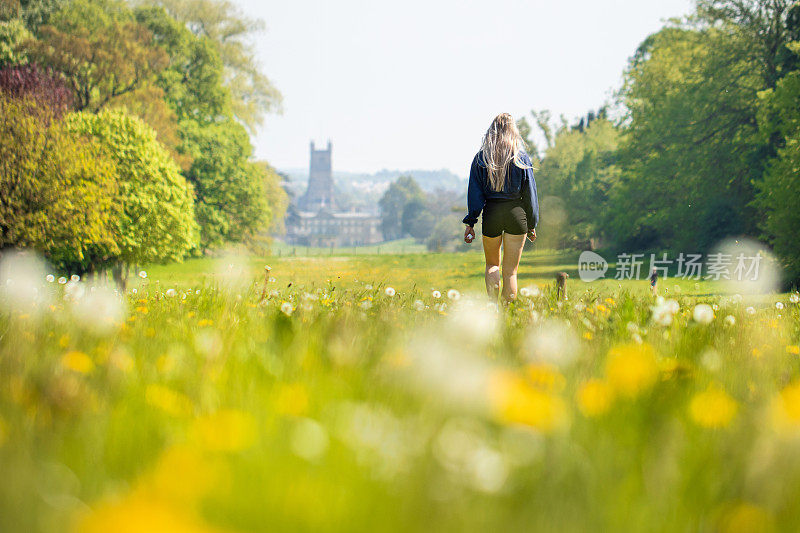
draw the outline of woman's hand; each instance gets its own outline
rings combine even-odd
[[[474,228],[471,226],[467,226],[465,230],[464,239],[464,241],[468,244],[469,244],[475,239],[475,235]]]
[[[533,242],[535,241],[537,237],[535,229],[533,229],[527,233],[527,236],[530,241]]]

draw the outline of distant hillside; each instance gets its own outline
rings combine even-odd
[[[371,210],[375,209],[378,201],[391,182],[401,175],[411,175],[425,192],[432,192],[438,189],[458,191],[466,187],[466,178],[462,178],[446,169],[436,170],[384,170],[373,173],[333,172],[337,205],[342,209],[357,208]],[[280,169],[289,179],[288,187],[298,196],[305,192],[308,178],[308,169]]]

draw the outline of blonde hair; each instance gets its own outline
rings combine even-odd
[[[506,112],[495,117],[483,138],[481,149],[483,161],[487,168],[490,186],[495,191],[503,190],[506,179],[508,167],[512,160],[518,168],[532,168],[521,160],[520,155],[525,149],[525,143],[512,116]]]

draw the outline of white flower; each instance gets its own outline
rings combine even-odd
[[[54,275],[50,274],[49,273],[46,277],[46,281],[49,283],[53,283],[55,280],[55,279]]]
[[[74,274],[70,276],[70,280],[74,282],[78,282],[81,279],[79,275],[75,274]]]
[[[372,304],[373,303],[369,300],[364,300],[360,303],[360,307],[365,310],[371,308]]]
[[[729,326],[731,326],[735,325],[736,321],[735,317],[731,315],[727,315],[724,319],[724,323]]]
[[[425,305],[423,301],[418,299],[414,301],[414,307],[417,311],[421,311],[425,309]]]
[[[528,287],[524,287],[519,290],[519,293],[521,296],[528,297],[531,295],[531,292],[529,288]]]
[[[437,299],[441,298],[441,294],[440,291],[436,290],[432,291],[432,293],[433,299]]]
[[[291,303],[289,302],[283,302],[281,305],[280,309],[284,314],[288,316],[292,314],[293,308]]]
[[[750,315],[754,315],[755,314],[755,310],[754,307],[751,306],[746,308],[746,313]]]
[[[370,284],[366,284],[365,287],[366,290],[372,290],[373,286]]]
[[[666,306],[662,305],[654,308],[652,318],[654,322],[662,326],[669,326],[673,320],[673,316],[669,309]]]
[[[719,310],[719,305],[717,304],[713,304],[712,307],[713,310],[715,311]]]
[[[274,283],[276,282],[276,278],[272,277],[269,277],[268,280],[270,283]]]
[[[707,304],[699,304],[694,307],[693,314],[693,319],[697,322],[703,324],[707,324],[713,321],[714,317],[714,312],[712,308]]]
[[[176,296],[177,293],[175,289],[173,288],[171,288],[166,291],[166,296],[171,298],[172,297]]]
[[[456,301],[460,299],[461,295],[459,291],[455,289],[450,289],[447,294],[448,298],[451,300]]]
[[[792,293],[789,297],[789,300],[790,302],[795,304],[800,303],[800,294],[796,293]]]
[[[784,304],[781,302],[776,302],[775,305],[776,309],[780,310],[784,309]]]
[[[131,290],[132,294],[137,294],[138,292],[137,288],[134,288]]]
[[[396,293],[395,289],[389,286],[390,287],[386,287],[385,292],[386,295],[390,297],[393,297],[395,294]]]
[[[147,274],[146,271],[142,270],[140,272],[139,270],[138,276],[143,279],[147,278]]]
[[[678,313],[680,309],[680,306],[677,301],[673,299],[669,299],[664,304],[669,310],[673,315]]]

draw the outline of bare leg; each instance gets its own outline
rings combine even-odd
[[[497,299],[498,294],[501,281],[500,264],[500,252],[502,236],[494,237],[489,237],[483,236],[483,246],[486,262],[485,279],[487,294],[490,298]]]
[[[503,234],[503,256],[502,260],[503,264],[502,268],[503,286],[503,300],[507,303],[515,299],[517,294],[517,272],[525,241],[526,235],[519,235]]]

